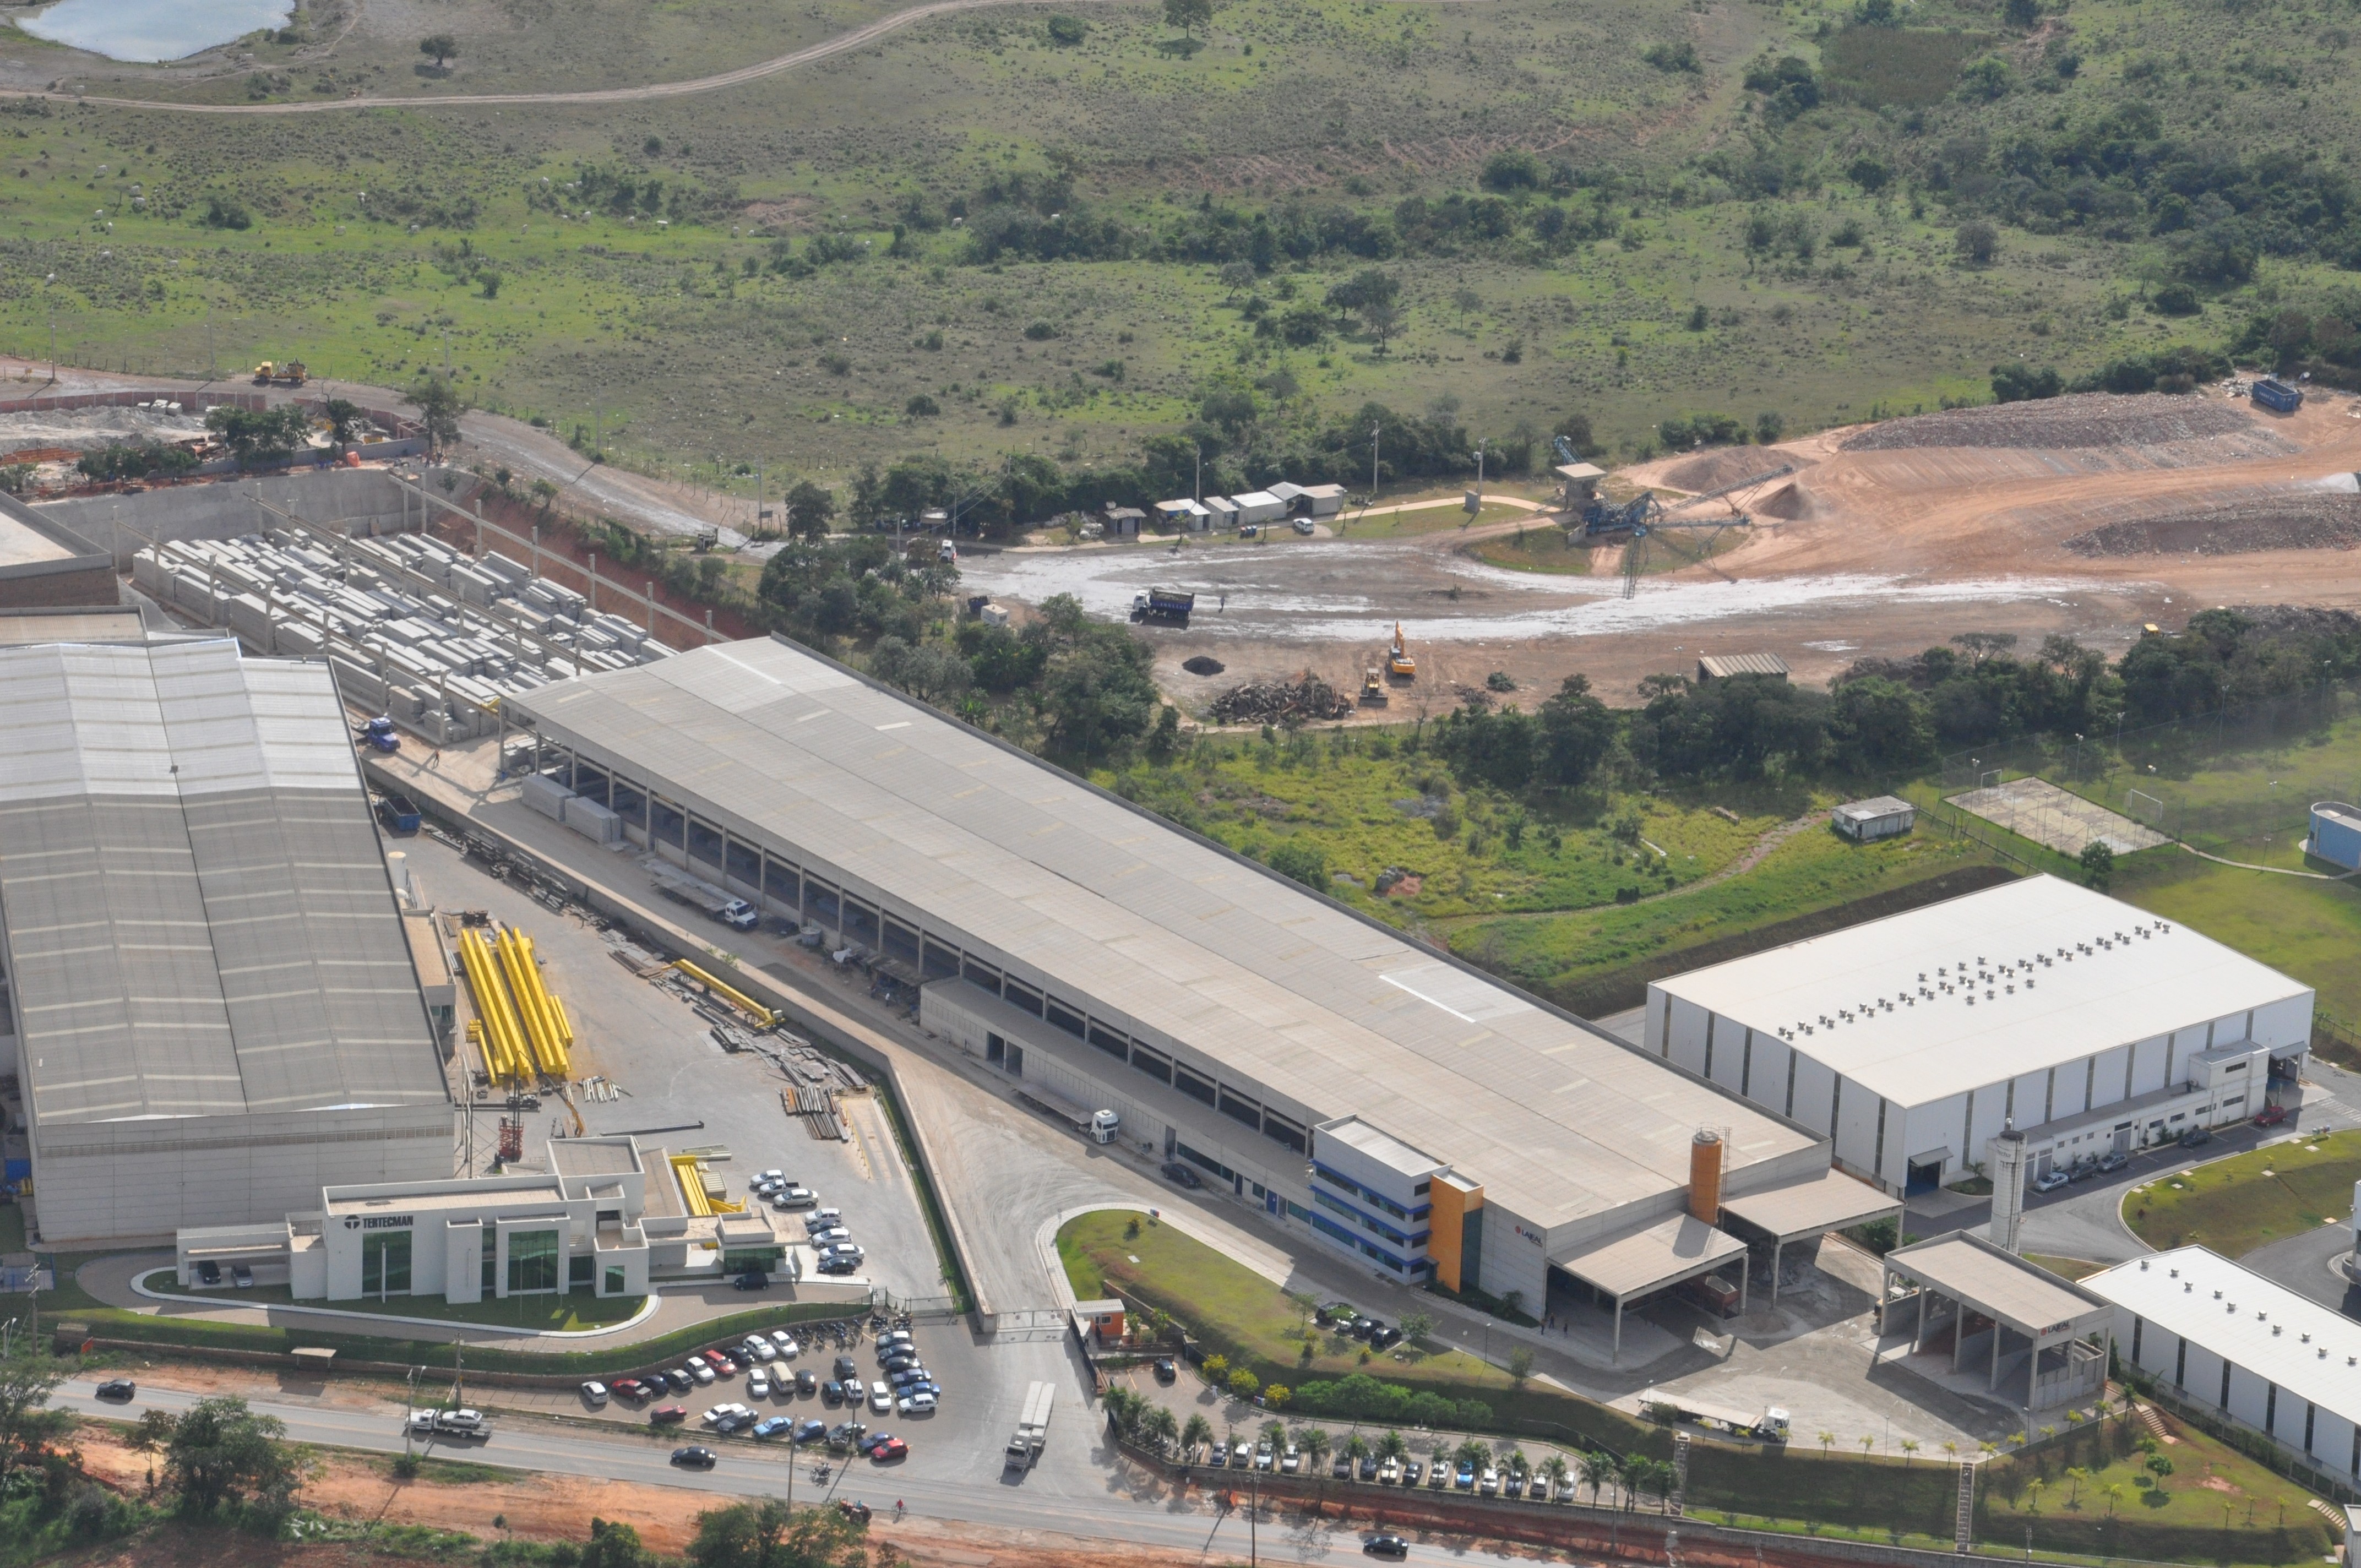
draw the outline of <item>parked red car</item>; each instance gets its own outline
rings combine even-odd
[[[870,1457],[879,1463],[902,1459],[907,1456],[908,1449],[906,1442],[897,1437],[889,1437],[872,1448]]]
[[[624,1377],[612,1380],[608,1384],[610,1393],[618,1397],[631,1398],[642,1398],[646,1390],[637,1378]]]
[[[2287,1119],[2288,1113],[2283,1106],[2268,1105],[2253,1118],[2252,1124],[2257,1127],[2266,1127],[2279,1124]]]
[[[651,1411],[649,1417],[652,1424],[672,1424],[685,1421],[688,1412],[685,1407],[674,1405],[659,1407]]]

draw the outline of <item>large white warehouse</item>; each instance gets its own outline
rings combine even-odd
[[[2196,1245],[2132,1260],[2082,1280],[2081,1285],[2115,1306],[2117,1349],[2183,1399],[2214,1409],[2349,1484],[2361,1480],[2361,1324]]]
[[[338,699],[325,665],[245,661],[230,640],[0,648],[0,945],[5,945],[8,1037],[0,1038],[0,1066],[17,1074],[26,1098],[38,1234],[49,1245],[169,1236],[180,1227],[280,1219],[333,1184],[449,1176],[455,1127],[442,1064]]]
[[[1988,1142],[2011,1122],[2028,1135],[2035,1170],[2174,1139],[2191,1128],[2250,1116],[2264,1105],[2270,1079],[2298,1072],[2310,1043],[2312,989],[2183,927],[2053,877],[2037,876],[1651,984],[1643,1036],[1649,1051],[1833,1140],[1837,1164],[1895,1193],[1927,1190],[1984,1164]]]

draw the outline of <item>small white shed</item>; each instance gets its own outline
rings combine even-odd
[[[1889,795],[1840,805],[1832,811],[1832,827],[1840,835],[1858,842],[1867,842],[1910,833],[1915,826],[1916,806],[1909,802]]]

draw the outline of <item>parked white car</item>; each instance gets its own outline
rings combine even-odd
[[[749,1375],[746,1389],[749,1399],[765,1399],[770,1396],[771,1387],[767,1373],[758,1367]]]
[[[800,1347],[796,1340],[785,1330],[774,1332],[771,1336],[775,1353],[781,1359],[790,1359],[798,1355]]]
[[[870,1403],[873,1411],[881,1414],[892,1413],[895,1406],[892,1389],[886,1382],[877,1381],[873,1384]]]

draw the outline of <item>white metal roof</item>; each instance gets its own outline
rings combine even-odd
[[[2284,1388],[2291,1389],[2348,1420],[2361,1424],[2361,1324],[2199,1245],[2191,1245],[2126,1262],[2081,1281],[2081,1286],[2166,1332],[2187,1338]]]
[[[1606,1214],[1686,1186],[1691,1137],[1700,1124],[1727,1129],[1732,1191],[1755,1184],[1763,1161],[1809,1164],[1819,1141],[1525,997],[926,707],[781,640],[709,646],[657,664],[558,684],[509,702],[552,740],[582,748],[733,831],[823,861],[851,887],[1001,965],[1038,976],[1129,1032],[1294,1102],[1313,1123],[1353,1114],[1484,1184],[1489,1198],[1544,1228]]]
[[[1971,1233],[1954,1232],[1886,1254],[1884,1266],[1924,1283],[2037,1336],[2059,1332],[2106,1310],[2106,1304],[2081,1286],[2053,1274]]]
[[[1558,1266],[1612,1296],[1630,1298],[1708,1271],[1746,1253],[1745,1244],[1706,1223],[1686,1213],[1636,1232],[1614,1237],[1551,1260]]]
[[[2187,927],[2058,879],[2038,875],[1655,982],[1663,992],[1757,1031],[1770,1034],[1880,1095],[1904,1104],[1917,1104],[2311,992],[2310,988]]]
[[[1910,802],[1893,795],[1883,795],[1843,804],[1834,808],[1834,815],[1856,821],[1870,821],[1887,817],[1915,812],[1916,808]]]
[[[0,649],[0,920],[37,1124],[438,1103],[448,1099],[412,963],[337,696],[325,666],[244,660],[225,638],[142,646],[52,645]]]

